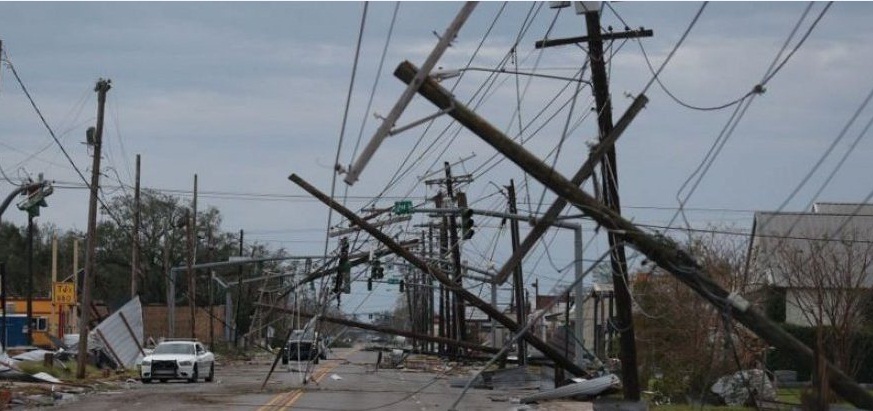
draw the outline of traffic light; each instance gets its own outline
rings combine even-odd
[[[468,240],[472,238],[475,233],[474,226],[475,228],[475,223],[472,218],[473,214],[473,210],[469,208],[464,208],[461,213],[462,239]]]
[[[371,278],[370,277],[367,281],[367,289],[368,291],[372,291],[373,285],[373,279]]]
[[[30,216],[35,217],[40,216],[40,207],[48,207],[45,198],[53,193],[53,188],[48,181],[44,181],[41,173],[37,183],[31,183],[26,192],[21,194],[26,197],[26,198],[19,202],[17,206],[20,210],[27,211]]]
[[[337,274],[337,279],[335,292],[342,292],[347,294],[351,294],[351,278],[350,274],[351,266],[348,256],[349,246],[347,237],[343,237],[340,241],[340,253]]]
[[[371,278],[376,279],[382,279],[384,276],[384,267],[382,267],[380,260],[377,259],[372,262],[371,269]]]
[[[402,293],[404,292],[405,288],[405,282],[404,280],[400,280],[399,285],[399,292]]]

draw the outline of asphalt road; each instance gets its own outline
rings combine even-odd
[[[155,410],[191,410],[210,409],[255,411],[310,410],[362,411],[369,410],[447,410],[462,390],[449,387],[450,380],[460,376],[437,372],[384,369],[375,370],[376,352],[361,351],[349,349],[335,349],[332,355],[315,366],[309,381],[304,385],[296,361],[286,366],[279,365],[262,392],[260,388],[271,364],[266,358],[246,363],[216,364],[216,380],[212,383],[199,382],[195,384],[176,382],[144,384],[132,383],[126,388],[80,396],[76,401],[53,407],[60,410],[118,411]],[[517,405],[508,403],[509,393],[489,390],[469,390],[457,410],[515,410]]]

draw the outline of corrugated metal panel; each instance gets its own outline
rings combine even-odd
[[[141,354],[139,347],[143,342],[143,319],[141,301],[136,297],[127,303],[99,324],[95,329],[100,331],[105,339],[104,343],[111,347],[110,351],[115,353],[126,368],[133,368]],[[129,330],[122,317],[122,313],[131,329]],[[107,353],[112,357],[112,353]]]

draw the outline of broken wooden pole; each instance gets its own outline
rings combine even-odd
[[[376,239],[420,270],[428,272],[449,290],[457,293],[463,299],[498,321],[513,333],[517,333],[521,329],[518,324],[500,311],[450,279],[448,275],[436,267],[430,267],[427,263],[399,245],[389,236],[364,221],[353,212],[318,190],[294,173],[288,178],[296,184],[352,222],[361,227]],[[523,337],[528,343],[536,348],[559,366],[578,376],[589,376],[586,372],[536,336],[526,331]]]
[[[496,353],[500,349],[493,347],[485,346],[466,341],[463,341],[440,337],[426,335],[414,332],[359,322],[342,318],[325,315],[320,315],[319,320],[335,324],[378,332],[426,341],[451,345],[455,347],[463,348],[475,351],[490,353]],[[316,316],[315,314],[277,306],[257,303],[256,305],[273,309],[277,311],[311,318]]]
[[[419,93],[440,108],[455,107],[448,114],[558,195],[568,201],[596,222],[617,235],[625,242],[643,254],[650,260],[670,273],[718,309],[724,310],[735,320],[772,345],[794,355],[797,360],[810,364],[814,361],[813,351],[778,325],[774,323],[737,293],[730,293],[714,282],[694,258],[681,249],[669,238],[648,234],[586,193],[558,172],[545,164],[532,154],[459,102],[454,100],[451,94],[429,77],[419,88]],[[831,388],[843,398],[859,408],[873,409],[873,396],[829,361],[825,363]],[[395,76],[403,80],[418,70],[408,62],[404,62],[395,71]]]

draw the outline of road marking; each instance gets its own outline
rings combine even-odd
[[[323,378],[329,373],[340,365],[342,363],[338,362],[327,367],[319,369],[317,372],[313,373],[313,380],[316,384],[320,383]],[[300,399],[304,394],[303,388],[301,388],[291,392],[295,394],[288,399],[282,407],[281,410],[290,409],[296,401]]]
[[[257,409],[257,411],[269,411],[290,409],[293,405],[304,393],[303,388],[299,388],[288,392],[277,394],[266,404]],[[317,369],[312,375],[312,380],[317,384],[330,372],[348,360],[341,358],[335,358],[336,362],[326,367]],[[346,357],[360,350],[354,349],[346,354]]]

